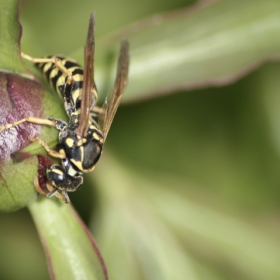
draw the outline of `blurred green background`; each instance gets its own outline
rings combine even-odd
[[[237,81],[225,86],[207,77],[228,62],[224,60],[212,66],[205,58],[205,68],[198,83],[188,91],[180,90],[176,86],[164,96],[159,97],[154,93],[144,93],[146,100],[136,102],[139,98],[127,98],[119,110],[112,126],[103,155],[95,171],[85,176],[86,182],[82,189],[71,195],[71,201],[91,230],[106,262],[110,279],[157,279],[280,279],[280,202],[280,132],[279,95],[280,81],[280,64],[274,60],[251,72],[245,70],[243,79],[236,79],[244,68],[233,67],[232,73],[227,73],[228,81]],[[96,11],[96,45],[111,33],[129,24],[157,14],[183,8],[196,1],[166,1],[162,0],[144,1],[119,0],[115,1],[40,1],[22,0],[19,17],[23,27],[22,50],[35,57],[49,53],[69,55],[82,52],[90,11]],[[49,279],[44,254],[31,218],[25,209],[12,214],[0,214],[0,279]],[[250,63],[244,60],[247,68],[280,53],[280,43],[273,41],[280,33],[271,36],[271,41],[266,40],[261,48],[266,51]],[[228,14],[234,17],[242,8],[242,1],[219,1],[232,3],[228,6],[237,9]],[[258,16],[262,12],[258,1],[250,1],[252,6],[250,17]],[[278,6],[277,1],[266,1],[267,9],[271,8],[271,19],[280,12],[273,8]],[[254,46],[243,57],[249,57],[260,51],[259,45]],[[206,30],[216,18],[213,14],[203,22]],[[272,21],[274,28],[280,32],[280,22]],[[209,48],[209,57],[214,56],[217,50]],[[212,13],[226,13],[217,6]],[[240,54],[236,53],[232,60],[238,61]],[[145,44],[158,38],[146,38]],[[269,11],[263,22],[269,22]],[[204,87],[212,81],[215,87]],[[240,45],[245,42],[237,40],[235,44]],[[216,78],[225,78],[221,72]],[[247,19],[239,23],[241,27]],[[132,43],[132,61],[134,47]],[[125,95],[130,93],[129,87]]]

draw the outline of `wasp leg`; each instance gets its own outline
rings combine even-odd
[[[70,203],[70,200],[68,195],[66,191],[62,191],[62,195],[60,196],[64,197],[63,201],[66,203]]]
[[[51,197],[55,196],[59,199],[65,202],[66,203],[70,203],[70,200],[68,195],[67,192],[64,191],[63,190],[61,195],[58,191],[58,189],[54,188],[53,187],[50,183],[51,182],[47,182],[47,187],[50,192],[45,196],[48,198],[53,198]]]
[[[30,56],[23,53],[21,53],[21,57],[30,61],[34,63],[52,63],[62,72],[67,75],[67,84],[71,85],[74,81],[74,79],[72,75],[72,72],[67,69],[62,63],[60,59],[56,57],[54,58],[34,58]]]
[[[28,139],[32,142],[36,142],[43,146],[49,155],[56,158],[64,159],[66,158],[66,154],[65,153],[63,149],[62,151],[62,149],[58,152],[54,150],[51,150],[49,146],[42,140],[40,138],[36,138],[28,137]]]
[[[20,125],[21,123],[28,122],[36,124],[44,125],[48,125],[51,126],[56,127],[56,121],[54,120],[38,118],[29,116],[30,117],[26,117],[18,121],[11,124],[7,124],[3,126],[0,126],[0,132],[2,132],[4,130]]]
[[[38,179],[38,178],[36,175],[34,178],[34,182],[33,180],[35,188],[39,194],[44,195],[42,196],[47,196],[44,190],[43,191],[39,184]]]
[[[62,72],[67,75],[67,84],[70,85],[74,82],[74,79],[72,75],[72,72],[70,71],[64,66],[59,58],[55,58],[55,62],[54,62],[57,68]]]
[[[90,111],[90,115],[95,118],[98,118],[98,123],[101,127],[102,129],[102,124],[105,118],[106,113],[107,111],[107,107],[104,107],[104,104],[103,107],[94,106]]]
[[[50,62],[51,63],[55,63],[55,61],[51,58],[34,58],[28,55],[23,53],[22,51],[21,53],[21,57],[34,63],[46,63]]]
[[[58,198],[66,203],[69,203],[70,201],[68,194],[66,192],[62,192],[63,194],[63,195],[58,192],[58,189],[53,188],[50,182],[47,182],[46,185],[50,193],[45,193],[47,192],[43,191],[39,184],[37,175],[34,179],[34,184],[35,188],[39,194],[40,194],[48,198],[50,198],[55,195]]]
[[[47,118],[51,121],[54,121],[56,123],[55,127],[59,130],[61,130],[65,128],[67,125],[68,127],[68,123],[66,123],[66,122],[59,119],[49,118]]]
[[[103,114],[106,110],[103,110],[105,109],[97,106],[94,106],[91,110],[91,112],[99,114]]]

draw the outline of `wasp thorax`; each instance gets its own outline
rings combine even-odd
[[[96,126],[94,129],[89,129],[86,137],[79,139],[76,133],[70,130],[68,132],[66,136],[60,141],[60,145],[63,149],[67,157],[71,163],[77,169],[82,172],[89,172],[93,170],[95,165],[99,159],[102,152],[103,144],[103,138],[101,133]]]

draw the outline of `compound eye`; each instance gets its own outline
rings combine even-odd
[[[60,166],[55,164],[48,168],[46,170],[46,175],[49,181],[54,182],[54,183],[56,187],[61,184],[64,180],[65,176],[65,170]]]

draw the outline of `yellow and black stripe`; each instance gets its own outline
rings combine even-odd
[[[45,77],[47,81],[55,91],[59,94],[62,99],[67,101],[67,103],[71,104],[77,109],[81,108],[80,107],[82,95],[83,81],[83,70],[79,64],[75,61],[69,58],[61,56],[50,56],[52,55],[44,57],[50,61],[48,62],[36,62],[35,64],[39,69]],[[61,62],[61,63],[68,71],[72,73],[73,81],[70,85],[67,84],[68,74],[63,72],[56,66],[54,62],[57,57]]]

